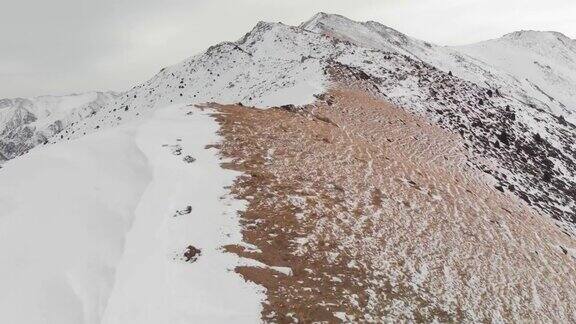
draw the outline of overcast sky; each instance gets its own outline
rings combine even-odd
[[[576,0],[306,0],[69,0],[0,0],[0,98],[49,94],[63,94],[95,90],[125,90],[151,77],[164,66],[174,64],[220,41],[237,39],[250,30],[259,20],[281,22],[294,25],[306,20],[319,11],[342,14],[356,20],[375,20],[414,37],[444,45],[460,45],[498,37],[509,32],[524,29],[559,31],[572,38],[576,38]]]

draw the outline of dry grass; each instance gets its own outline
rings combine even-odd
[[[239,246],[228,246],[228,250],[274,267],[291,268],[291,276],[269,268],[243,267],[237,269],[244,277],[266,287],[268,292],[263,318],[268,321],[290,322],[335,321],[337,317],[351,321],[411,320],[420,322],[439,321],[486,321],[502,319],[510,321],[576,321],[576,260],[562,249],[575,249],[576,244],[546,219],[537,215],[514,197],[498,192],[482,174],[467,166],[467,160],[456,136],[406,112],[357,90],[334,89],[322,101],[298,111],[277,108],[262,110],[237,106],[215,106],[224,141],[220,146],[223,156],[234,159],[226,167],[244,172],[232,189],[234,194],[250,202],[242,216],[245,241],[258,247],[260,252],[249,251]]]

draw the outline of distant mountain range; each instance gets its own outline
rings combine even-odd
[[[118,94],[111,92],[90,92],[92,93],[77,94],[65,96],[45,96],[27,99],[26,98],[6,99],[0,100],[0,160],[6,160],[16,157],[25,153],[35,146],[47,142],[49,138],[59,133],[66,127],[95,113],[114,99]]]

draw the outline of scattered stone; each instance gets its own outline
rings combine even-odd
[[[180,215],[184,215],[189,214],[192,212],[192,206],[187,206],[186,208],[182,210],[178,210],[174,216],[175,217]]]
[[[172,148],[172,154],[177,155],[181,155],[182,153],[182,148],[178,145],[174,145]]]
[[[182,159],[187,163],[192,163],[196,161],[197,160],[193,157],[189,155],[186,156]]]
[[[187,248],[185,254],[184,252],[184,257],[186,262],[192,262],[190,263],[197,261],[198,258],[201,254],[201,250],[191,245],[190,244]]]

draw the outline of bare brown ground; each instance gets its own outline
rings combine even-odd
[[[270,322],[355,321],[406,321],[429,322],[435,320],[446,322],[474,321],[557,322],[576,321],[576,261],[562,249],[575,249],[575,243],[544,218],[536,215],[514,197],[498,192],[481,174],[466,165],[466,159],[456,136],[406,112],[357,90],[334,89],[323,101],[299,111],[276,108],[264,110],[235,106],[214,106],[224,140],[220,147],[222,155],[233,159],[226,167],[244,172],[232,188],[234,194],[250,203],[242,216],[244,240],[258,247],[260,252],[249,251],[239,246],[228,246],[227,250],[259,261],[269,266],[291,268],[292,275],[260,267],[241,267],[236,270],[246,278],[267,288],[268,299],[264,306],[263,319]]]

